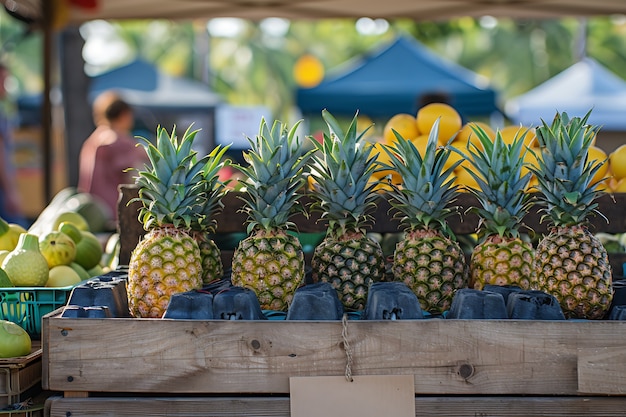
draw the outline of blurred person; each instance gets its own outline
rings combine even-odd
[[[16,183],[15,167],[13,161],[13,151],[12,124],[9,115],[9,109],[12,103],[9,103],[8,96],[5,84],[10,75],[8,67],[4,64],[0,62],[0,217],[10,223],[16,223],[26,227],[26,222],[22,212],[21,198]]]
[[[108,90],[97,97],[93,105],[93,116],[96,127],[93,132],[82,145],[79,157],[79,166],[78,191],[89,193],[103,202],[110,212],[111,219],[117,221],[118,212],[117,208],[119,196],[118,185],[123,184],[133,184],[136,173],[127,169],[132,168],[140,168],[149,161],[144,147],[138,145],[131,132],[134,125],[134,112],[130,105],[114,92]]]

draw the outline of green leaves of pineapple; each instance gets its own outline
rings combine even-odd
[[[328,133],[324,132],[322,143],[310,138],[317,151],[313,156],[314,163],[310,173],[316,182],[312,195],[315,201],[311,208],[322,213],[322,217],[329,221],[329,232],[345,233],[346,230],[360,231],[371,218],[369,213],[371,209],[375,208],[378,196],[374,189],[376,184],[370,181],[372,174],[377,168],[375,155],[372,155],[372,146],[364,140],[364,135],[370,127],[358,135],[357,130],[357,113],[353,118],[347,131],[343,131],[337,120],[327,110],[323,110],[322,116],[328,128]]]
[[[248,234],[255,228],[269,229],[276,228],[283,229],[295,226],[289,220],[294,213],[304,210],[298,203],[300,196],[297,192],[305,182],[305,173],[312,151],[305,151],[296,134],[300,121],[295,124],[289,129],[281,121],[274,121],[271,127],[262,118],[258,135],[254,138],[248,138],[251,149],[243,155],[248,165],[233,165],[247,177],[245,184],[247,193],[242,199],[246,204],[245,210],[248,214]]]
[[[136,181],[140,188],[139,197],[130,201],[140,201],[143,206],[138,217],[146,230],[152,227],[168,224],[182,228],[212,232],[214,227],[213,213],[220,208],[224,185],[218,180],[217,172],[228,163],[223,160],[227,147],[217,147],[210,154],[198,159],[197,152],[193,151],[193,144],[198,130],[192,131],[190,126],[179,141],[175,126],[170,134],[163,128],[158,126],[155,145],[146,138],[141,138],[146,144],[146,150],[150,163],[143,171],[139,171]]]
[[[479,235],[483,236],[494,235],[518,237],[523,220],[531,204],[529,194],[525,191],[531,179],[531,173],[521,174],[525,154],[528,150],[524,148],[524,138],[528,131],[516,136],[511,144],[505,143],[499,130],[493,141],[479,125],[471,127],[479,143],[468,142],[469,155],[456,148],[452,148],[471,164],[473,169],[466,168],[468,172],[476,181],[479,189],[468,188],[470,192],[478,199],[480,206],[470,209],[478,214],[481,219],[479,226]]]
[[[458,214],[458,207],[451,206],[458,196],[458,186],[453,185],[454,179],[453,171],[462,161],[457,161],[446,168],[447,161],[451,153],[450,149],[439,147],[437,142],[439,127],[439,118],[432,127],[423,155],[411,141],[402,137],[398,132],[394,131],[396,138],[393,146],[384,146],[383,148],[390,158],[391,166],[382,165],[382,169],[393,169],[397,171],[402,179],[402,186],[400,187],[390,182],[392,189],[390,193],[390,203],[397,211],[395,217],[399,218],[405,227],[410,229],[427,228],[437,229],[448,235],[452,233],[447,224],[446,219],[453,214]]]
[[[570,118],[567,113],[557,113],[550,125],[542,120],[542,125],[536,129],[540,152],[537,156],[538,167],[529,167],[536,176],[539,184],[538,188],[541,193],[538,197],[539,203],[543,205],[543,213],[542,220],[550,219],[555,226],[566,226],[585,223],[591,214],[597,214],[604,217],[597,209],[597,205],[592,202],[604,192],[598,188],[603,179],[593,182],[593,177],[606,161],[590,161],[588,155],[591,147],[600,127],[588,125],[588,119],[591,113],[591,109],[584,117],[576,117]]]

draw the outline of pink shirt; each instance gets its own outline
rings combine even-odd
[[[82,147],[80,155],[78,190],[82,192],[88,192],[101,199],[111,211],[112,218],[117,219],[117,208],[119,196],[118,185],[123,184],[132,184],[137,173],[136,171],[123,172],[129,168],[143,168],[144,163],[148,161],[144,147],[137,145],[137,141],[126,134],[117,133],[108,126],[99,126],[85,142]]]

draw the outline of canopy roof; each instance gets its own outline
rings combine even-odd
[[[566,112],[571,116],[584,116],[589,110],[593,109],[589,119],[590,123],[602,126],[604,130],[619,131],[626,130],[626,81],[616,75],[591,58],[585,58],[526,93],[511,100],[506,105],[506,112],[513,121],[527,126],[540,124],[542,119],[549,123],[553,118],[556,112]]]
[[[373,18],[407,18],[417,20],[435,20],[463,16],[497,16],[538,18],[551,17],[626,14],[626,2],[622,0],[418,0],[390,0],[384,1],[356,0],[213,0],[66,0],[57,4],[61,7],[68,7],[63,12],[70,22],[82,22],[97,19],[188,19],[222,17],[237,17],[253,19],[260,19],[270,17],[280,17],[296,19],[351,18],[363,16]],[[42,18],[42,0],[0,0],[3,3],[9,4],[12,12],[36,20]]]
[[[349,62],[346,67],[337,71],[317,86],[309,89],[298,89],[296,103],[303,113],[320,113],[325,107],[332,113],[352,115],[357,111],[368,116],[389,116],[399,113],[417,113],[421,97],[432,94],[444,95],[448,102],[464,116],[473,116],[488,115],[497,111],[495,91],[488,87],[487,82],[476,74],[460,66],[442,59],[414,40],[407,37],[398,37],[395,41],[359,59]]]
[[[137,18],[174,18],[221,17],[241,17],[255,19],[270,17],[280,17],[302,19],[337,18],[364,16],[375,18],[409,18],[419,20],[432,20],[446,17],[467,16],[498,15],[516,17],[552,17],[568,15],[584,15],[626,13],[626,2],[622,0],[427,0],[389,0],[385,1],[343,0],[276,0],[272,1],[262,0],[132,0],[98,0],[99,6],[94,10],[87,10],[73,7],[69,18],[74,21],[82,21],[98,18],[110,19]]]
[[[94,77],[91,82],[90,95],[91,100],[98,94],[106,90],[113,89],[119,92],[131,105],[149,108],[174,109],[180,110],[184,109],[207,108],[215,107],[221,100],[219,95],[211,91],[207,85],[195,80],[171,76],[160,71],[152,64],[142,60],[136,60],[130,63]]]

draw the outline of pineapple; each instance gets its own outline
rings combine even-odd
[[[479,187],[467,189],[478,199],[479,206],[471,208],[479,217],[478,235],[479,242],[472,251],[470,262],[470,288],[483,289],[485,285],[510,285],[526,289],[530,288],[534,251],[531,243],[521,238],[519,230],[523,223],[523,219],[531,204],[530,197],[526,190],[532,175],[529,171],[522,176],[524,154],[528,151],[524,147],[524,134],[515,137],[511,143],[507,144],[498,130],[493,141],[481,126],[474,126],[477,142],[468,144],[469,155],[463,155],[470,165],[469,173],[476,181]]]
[[[450,215],[459,214],[458,207],[451,205],[458,195],[458,186],[453,185],[454,179],[453,171],[461,163],[461,159],[446,168],[447,160],[452,150],[437,146],[439,123],[438,119],[432,127],[425,150],[422,155],[411,141],[396,133],[396,140],[393,146],[385,148],[393,168],[402,178],[401,186],[394,185],[391,181],[390,203],[397,211],[396,216],[404,226],[404,237],[395,247],[392,269],[395,280],[404,282],[417,296],[423,310],[435,314],[440,314],[449,309],[451,302],[456,290],[467,285],[467,272],[465,256],[446,220]]]
[[[611,271],[607,253],[601,242],[589,232],[586,224],[589,216],[593,214],[601,215],[594,200],[603,193],[600,186],[602,179],[594,182],[593,177],[606,161],[591,161],[588,152],[600,127],[587,124],[589,112],[583,117],[574,117],[570,119],[567,113],[557,113],[551,125],[544,123],[535,130],[540,150],[537,168],[531,167],[538,180],[539,200],[544,212],[541,220],[549,220],[551,227],[549,233],[541,239],[538,245],[534,267],[537,288],[553,295],[558,299],[567,318],[602,319],[610,307],[613,295]]]
[[[364,132],[357,135],[357,116],[355,115],[346,133],[342,131],[335,118],[325,110],[321,114],[329,129],[329,134],[324,134],[322,144],[311,138],[317,150],[311,171],[314,181],[311,195],[314,200],[312,210],[322,211],[321,218],[327,220],[328,226],[326,235],[322,242],[315,248],[311,263],[313,281],[330,282],[337,291],[346,310],[360,310],[364,308],[368,289],[370,284],[383,278],[385,270],[385,259],[379,243],[368,236],[363,229],[372,218],[368,212],[375,207],[378,195],[375,189],[377,183],[369,181],[377,166],[376,157],[372,155],[373,146],[363,139]]]
[[[208,197],[208,185],[203,172],[210,156],[198,160],[192,147],[197,131],[187,130],[180,139],[176,136],[175,127],[170,135],[164,128],[157,127],[156,145],[145,139],[150,165],[138,173],[139,197],[134,200],[143,203],[138,217],[147,232],[132,252],[129,266],[127,291],[130,311],[133,316],[158,318],[162,317],[173,294],[202,288],[202,269],[200,249],[197,242],[191,235],[193,227],[197,227],[203,221],[198,221],[197,217],[203,215]]]
[[[312,151],[305,151],[296,134],[300,121],[290,129],[276,120],[270,129],[267,123],[262,118],[259,133],[254,140],[249,138],[251,149],[243,155],[249,166],[236,166],[249,180],[245,183],[247,195],[243,197],[248,218],[247,237],[239,243],[234,253],[232,263],[232,284],[255,290],[262,309],[286,312],[297,288],[304,283],[305,267],[304,254],[298,237],[287,231],[295,225],[289,220],[292,215],[303,209],[298,200],[302,194],[298,192],[306,181],[304,173]]]
[[[200,212],[193,224],[193,229],[192,236],[197,241],[200,251],[202,263],[202,271],[203,284],[208,284],[213,281],[221,279],[224,273],[223,263],[221,257],[221,251],[211,238],[211,234],[215,233],[216,227],[215,215],[219,213],[223,208],[222,198],[226,192],[226,183],[222,182],[219,177],[219,171],[224,167],[230,164],[230,160],[224,159],[224,156],[229,146],[222,147],[218,145],[208,156],[208,160],[203,173],[205,180],[204,184],[206,188],[206,199],[204,202],[204,207]]]

